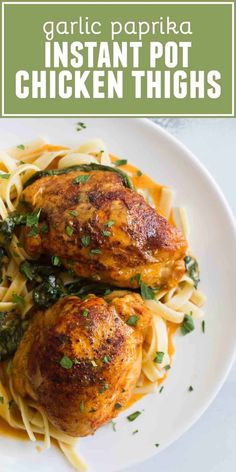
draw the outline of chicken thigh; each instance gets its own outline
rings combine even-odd
[[[24,245],[31,257],[37,257],[43,253],[60,256],[64,265],[72,270],[79,276],[113,284],[120,287],[137,287],[140,280],[152,287],[171,287],[176,285],[185,272],[184,259],[187,244],[182,234],[154,209],[146,203],[143,197],[132,189],[126,187],[120,175],[114,172],[96,171],[83,172],[78,170],[74,170],[66,174],[45,176],[40,178],[27,187],[23,194],[26,204],[34,211],[41,208],[39,231],[36,235],[29,231],[25,235]]]
[[[93,433],[96,429],[116,416],[121,408],[126,406],[137,383],[141,370],[141,357],[143,334],[151,321],[151,313],[138,294],[131,294],[121,298],[116,298],[108,302],[91,294],[85,301],[75,296],[69,296],[62,299],[45,311],[37,311],[21,342],[13,360],[12,378],[15,391],[23,397],[30,397],[37,401],[43,408],[48,418],[55,427],[71,436],[85,436]],[[127,318],[127,308],[130,303],[131,318]],[[124,304],[124,320],[122,312],[122,300]]]

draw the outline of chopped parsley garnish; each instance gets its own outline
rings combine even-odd
[[[159,444],[157,443],[156,442],[155,447],[159,447]]]
[[[25,305],[25,301],[24,298],[19,295],[18,295],[14,293],[13,292],[12,298],[12,302],[18,304],[19,304],[23,306]]]
[[[161,364],[163,360],[164,356],[164,352],[159,351],[155,353],[157,354],[156,355],[153,361],[156,363]]]
[[[181,333],[184,335],[188,334],[195,329],[194,323],[193,319],[191,315],[186,314],[184,317],[184,319],[181,326]]]
[[[141,295],[143,299],[154,299],[155,297],[155,293],[153,289],[144,283],[141,279],[141,274],[137,274],[132,277],[131,276],[130,282],[133,283],[137,282],[140,288]]]
[[[135,275],[134,276],[130,278],[130,281],[131,283],[138,282],[139,285],[141,281],[141,274],[137,274]]]
[[[141,176],[143,175],[141,171],[139,169],[136,174],[136,176],[140,177]]]
[[[2,396],[0,396],[0,404],[3,404],[4,402],[4,397]]]
[[[107,288],[104,293],[104,296],[106,296],[112,293],[112,290],[109,288]]]
[[[139,316],[133,315],[129,317],[126,323],[130,326],[135,326],[137,325],[138,317]]]
[[[80,407],[80,412],[83,413],[85,408],[84,403],[82,400],[80,403],[79,409]]]
[[[81,131],[82,129],[86,129],[86,125],[82,122],[78,122],[77,125],[77,131]]]
[[[39,234],[38,227],[39,220],[41,212],[41,209],[39,209],[34,212],[34,213],[27,215],[26,216],[26,226],[31,228],[30,232],[27,234],[31,237],[37,236]]]
[[[83,317],[87,317],[89,313],[89,310],[87,309],[83,309],[82,314]]]
[[[18,145],[17,148],[21,150],[25,150],[25,146],[22,144]]]
[[[51,261],[53,266],[61,266],[61,260],[59,256],[55,255],[53,257],[52,255]]]
[[[105,230],[102,232],[105,237],[107,237],[111,236],[111,232],[107,230]]]
[[[68,236],[72,236],[74,232],[74,229],[70,226],[66,226],[65,231]]]
[[[100,150],[97,154],[96,152],[96,157],[102,156],[100,155],[103,154],[105,151],[104,150]]]
[[[26,226],[29,227],[33,227],[38,225],[39,220],[41,212],[41,209],[38,209],[33,213],[26,216]]]
[[[111,421],[112,428],[115,433],[116,431],[116,423],[113,421]]]
[[[204,332],[205,334],[205,320],[203,320],[201,324],[203,334]]]
[[[169,365],[167,365],[164,367],[167,372],[170,368],[171,370],[171,365],[167,364]]]
[[[32,272],[31,265],[26,259],[25,261],[21,263],[20,270],[20,271],[28,280],[32,281],[36,275]]]
[[[90,175],[83,174],[78,176],[74,179],[73,183],[76,184],[85,183],[90,179]]]
[[[32,237],[37,236],[38,236],[39,232],[37,227],[35,226],[34,225],[28,234],[28,236]]]
[[[133,413],[128,416],[127,417],[128,421],[132,422],[133,421],[142,413],[139,411],[137,411]]]
[[[143,282],[141,281],[140,283],[141,295],[143,299],[153,299],[155,298],[155,294],[154,290]]]
[[[162,392],[164,388],[164,386],[161,386],[160,391],[159,389],[159,393],[163,393]]]
[[[69,357],[65,355],[61,358],[60,363],[61,367],[63,367],[65,369],[71,369],[73,367],[74,361]]]
[[[123,407],[122,406],[120,403],[115,403],[114,407],[115,409],[119,409]]]
[[[107,355],[106,354],[103,358],[103,362],[105,363],[109,363],[111,361],[111,357]]]
[[[109,387],[108,383],[104,383],[99,389],[99,393],[104,393],[107,389],[108,391]]]
[[[42,223],[41,230],[41,231],[43,234],[47,234],[48,232],[48,226],[45,222],[43,225]]]
[[[138,433],[139,432],[138,428],[136,431],[135,429],[132,433],[132,435],[134,435]]]
[[[10,174],[8,173],[3,173],[5,174],[0,174],[0,178],[3,179],[8,180],[10,178]]]
[[[115,163],[115,165],[116,167],[126,165],[127,164],[127,160],[125,159],[119,159],[121,160],[117,160]]]
[[[85,247],[89,246],[91,239],[89,235],[85,235],[81,237],[81,242],[84,247]]]
[[[101,254],[103,252],[99,249],[91,249],[90,252],[91,255],[97,254]]]
[[[189,392],[192,392],[194,390],[192,386],[190,385],[188,389]]]
[[[115,223],[115,221],[113,220],[108,220],[104,225],[104,226],[109,227],[113,226]]]
[[[72,216],[77,216],[78,214],[79,213],[75,210],[73,210],[68,213]]]

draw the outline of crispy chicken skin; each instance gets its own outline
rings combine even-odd
[[[175,286],[184,273],[185,269],[183,260],[186,250],[187,243],[182,234],[154,209],[147,204],[142,196],[136,192],[125,187],[120,176],[112,172],[94,171],[87,172],[88,180],[75,184],[75,178],[86,173],[79,171],[74,171],[63,175],[42,177],[26,188],[23,194],[25,200],[32,210],[42,209],[41,220],[47,223],[49,229],[47,234],[42,232],[36,237],[25,235],[25,248],[32,257],[36,257],[43,253],[55,254],[60,256],[65,266],[72,269],[80,276],[114,284],[121,287],[138,287],[138,281],[133,279],[136,275],[140,273],[142,281],[151,286],[161,286],[170,287]]]
[[[37,311],[21,342],[13,360],[12,377],[14,388],[23,397],[32,397],[42,406],[52,424],[60,430],[72,436],[84,436],[94,433],[96,429],[116,416],[122,407],[126,405],[136,384],[141,371],[141,353],[143,337],[143,333],[151,321],[151,313],[139,295],[131,294],[107,303],[104,299],[90,296],[84,301],[75,296],[69,296],[62,299],[45,311]],[[130,303],[132,313],[136,313],[137,319],[137,325],[133,327],[127,324],[127,308]],[[61,365],[64,355],[70,359],[67,368]],[[124,306],[124,321],[123,319],[122,302]],[[72,359],[73,365],[69,364]]]

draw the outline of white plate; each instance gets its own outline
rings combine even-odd
[[[202,333],[200,323],[196,325],[195,331],[186,337],[176,336],[176,355],[162,394],[147,396],[121,415],[116,421],[116,433],[109,424],[100,430],[92,437],[80,440],[78,444],[79,449],[93,471],[100,472],[110,472],[117,471],[146,460],[173,442],[195,422],[209,405],[221,386],[233,362],[236,344],[236,318],[234,308],[235,279],[235,227],[231,213],[222,195],[211,177],[190,152],[180,143],[160,128],[147,120],[135,119],[83,119],[87,126],[86,130],[76,132],[76,119],[13,119],[0,121],[0,137],[1,147],[23,143],[40,136],[44,137],[53,143],[76,146],[81,142],[94,137],[100,137],[108,144],[110,151],[122,158],[126,158],[157,181],[174,187],[176,191],[176,205],[186,206],[191,228],[190,247],[200,262],[201,272],[201,281],[200,288],[207,294],[208,300],[206,308],[206,334]],[[68,472],[73,470],[56,448],[38,454],[35,449],[35,444],[2,437],[0,442],[1,472],[48,472],[52,470],[59,472]],[[126,415],[137,410],[144,410],[134,423],[127,422]],[[192,384],[194,391],[190,393],[187,388]],[[132,432],[137,429],[138,433],[133,436]],[[159,448],[154,447],[156,443],[160,444]]]

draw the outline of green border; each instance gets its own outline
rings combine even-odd
[[[146,118],[144,117],[152,118],[165,117],[169,118],[173,117],[178,118],[219,118],[223,117],[228,118],[236,118],[236,96],[235,89],[236,71],[235,48],[236,37],[235,32],[235,27],[236,23],[235,19],[236,15],[236,10],[235,6],[236,0],[226,1],[228,0],[209,0],[205,1],[197,0],[163,0],[159,2],[156,0],[147,0],[147,2],[143,0],[128,0],[128,2],[136,4],[140,3],[160,3],[167,4],[172,2],[177,4],[181,3],[194,4],[200,3],[207,4],[232,4],[234,15],[232,15],[232,20],[234,28],[232,28],[232,32],[234,39],[232,42],[234,49],[234,55],[233,59],[234,63],[234,82],[232,90],[232,99],[234,99],[232,105],[232,114],[220,114],[217,116],[213,114],[205,114],[201,115],[189,114],[167,115],[163,114],[137,115],[117,115],[109,116],[105,114],[95,115],[83,115],[67,114],[59,116],[57,115],[42,114],[38,115],[30,114],[32,115],[20,114],[10,115],[2,114],[2,95],[3,88],[1,83],[0,102],[0,117],[3,118],[51,118],[66,118],[81,117],[88,118],[92,117],[101,118],[140,118]],[[101,0],[89,0],[85,0],[81,2],[76,0],[68,0],[68,2],[64,0],[19,0],[1,0],[0,17],[1,30],[0,41],[0,53],[1,75],[2,78],[2,24],[3,26],[2,17],[3,6],[6,4],[16,4],[29,3],[33,4],[44,3],[53,3],[57,4],[64,3],[90,3],[92,2],[100,4]],[[127,3],[126,1],[108,0],[103,0],[101,1],[104,3],[110,3],[122,4]]]

